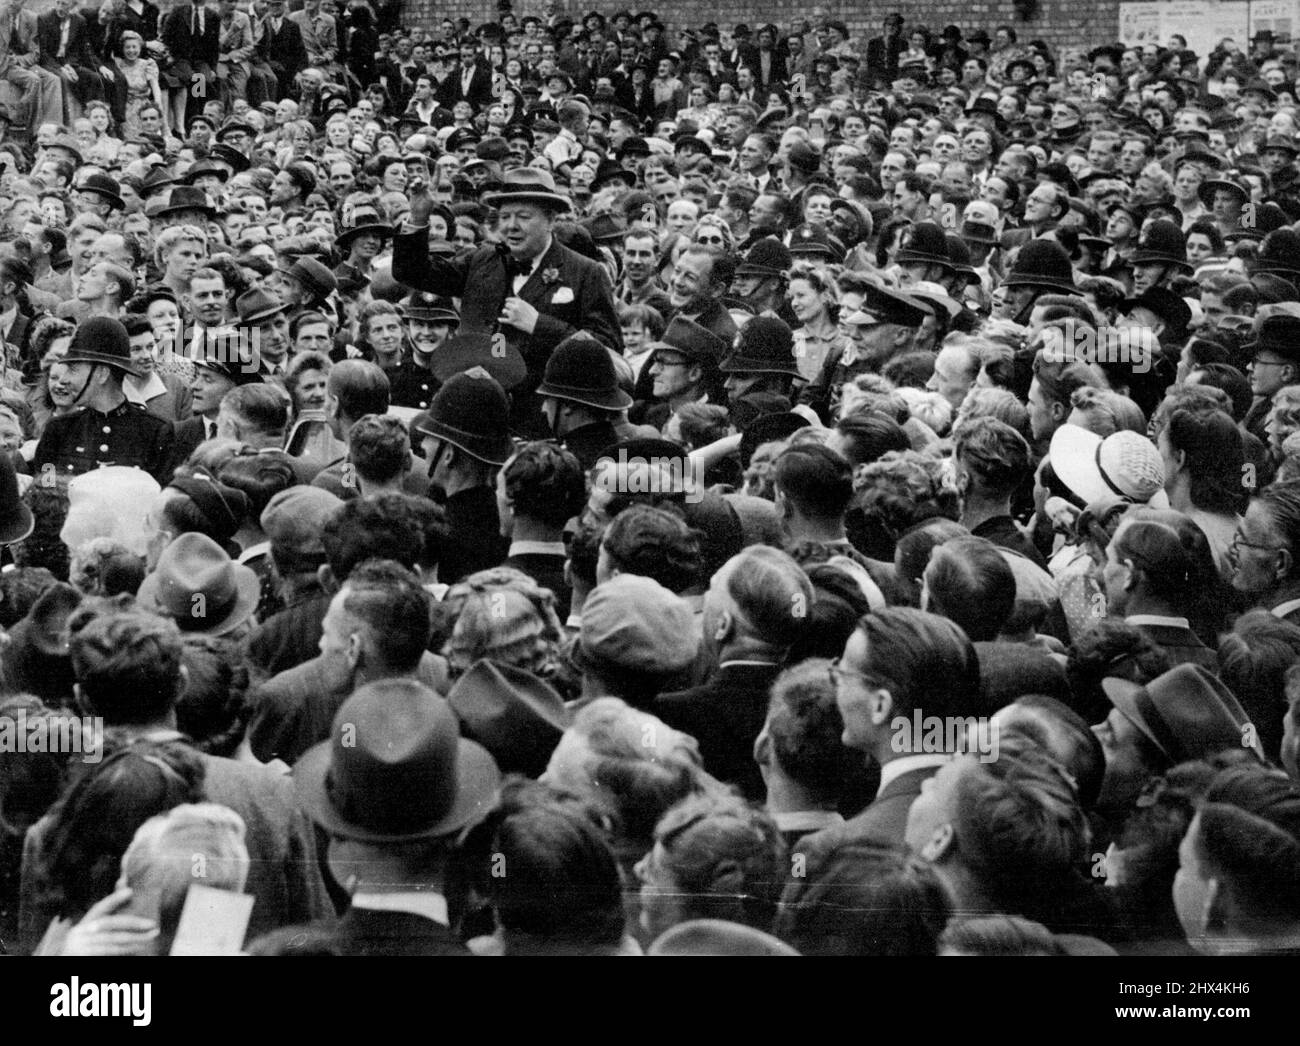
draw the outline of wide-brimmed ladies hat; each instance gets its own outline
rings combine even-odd
[[[1059,427],[1052,437],[1049,455],[1053,471],[1059,480],[1084,503],[1091,503],[1109,495],[1119,496],[1129,502],[1159,508],[1169,507],[1164,488],[1164,467],[1157,447],[1142,434],[1127,430],[1118,431],[1104,438],[1081,426],[1066,424]]]

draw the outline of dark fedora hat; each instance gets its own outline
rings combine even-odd
[[[1131,260],[1134,265],[1157,263],[1179,267],[1189,273],[1193,270],[1186,257],[1186,237],[1177,224],[1166,219],[1158,219],[1153,221],[1143,229]]]
[[[225,166],[217,162],[206,159],[197,162],[188,169],[180,180],[183,184],[192,185],[200,178],[206,176],[212,176],[224,183],[229,179],[230,173]]]
[[[996,128],[1000,131],[1004,131],[1006,127],[1006,119],[998,112],[996,101],[988,96],[981,95],[971,100],[965,111],[967,115],[985,115],[993,118]]]
[[[1183,298],[1172,291],[1162,287],[1150,287],[1139,295],[1124,300],[1121,305],[1122,314],[1127,314],[1136,308],[1144,308],[1163,320],[1171,332],[1180,332],[1185,330],[1192,318],[1191,310]]]
[[[1300,149],[1295,140],[1286,136],[1274,134],[1267,136],[1265,143],[1259,150],[1260,154],[1269,150],[1279,150],[1287,152],[1293,157],[1300,154]]]
[[[435,378],[444,383],[455,375],[476,367],[485,370],[504,390],[509,391],[520,385],[527,378],[527,365],[519,351],[502,333],[492,334],[480,331],[462,331],[453,335],[433,354],[431,368]]]
[[[326,298],[338,288],[338,281],[331,269],[315,258],[306,255],[298,257],[288,268],[280,268],[278,271],[296,280],[316,300],[322,300]],[[237,300],[236,305],[238,310],[239,304]]]
[[[718,367],[728,349],[724,339],[714,334],[707,328],[684,317],[676,316],[671,321],[658,341],[652,344],[656,350],[667,349],[684,355],[694,362],[702,363],[709,368]]]
[[[793,332],[785,322],[774,316],[756,316],[746,322],[740,331],[734,350],[721,364],[720,370],[725,373],[768,373],[800,376],[795,358]]]
[[[788,273],[795,261],[789,249],[775,237],[763,237],[754,242],[736,269],[736,275],[784,276]]]
[[[143,200],[155,194],[176,184],[179,180],[164,167],[155,165],[141,180],[139,194]]]
[[[1270,200],[1257,205],[1249,218],[1245,212],[1234,228],[1224,236],[1225,241],[1244,239],[1253,240],[1262,240],[1270,233],[1290,223],[1290,219],[1282,208],[1276,203]]]
[[[177,185],[172,190],[164,207],[157,211],[157,216],[161,217],[169,214],[194,210],[201,211],[210,219],[216,215],[216,209],[207,193],[201,189],[191,185]]]
[[[563,340],[552,353],[546,365],[543,379],[537,390],[538,397],[551,397],[607,411],[618,411],[631,407],[633,400],[619,385],[613,362],[605,346],[588,333],[579,332]]]
[[[505,173],[501,190],[485,196],[482,201],[490,206],[498,207],[510,203],[534,203],[556,211],[566,211],[570,209],[570,201],[558,193],[552,175],[548,172],[529,167],[519,167]]]
[[[1254,339],[1243,344],[1241,348],[1252,356],[1262,351],[1268,351],[1285,357],[1292,362],[1300,363],[1300,317],[1279,313],[1264,318],[1260,323],[1257,335]]]
[[[204,332],[203,355],[192,360],[193,366],[211,371],[233,382],[236,386],[263,382],[262,373],[248,345],[248,340],[241,331],[209,329]]]
[[[243,153],[223,142],[218,142],[209,148],[209,159],[220,163],[224,163],[232,168],[235,173],[240,173],[249,169],[251,162]]]
[[[478,742],[490,753],[503,773],[521,773],[536,779],[544,771],[571,718],[560,695],[547,683],[530,672],[512,665],[481,659],[473,664],[453,685],[447,700],[460,722],[462,736]]]
[[[260,581],[255,571],[233,561],[223,548],[204,533],[190,532],[177,536],[162,553],[154,571],[146,576],[137,593],[137,600],[142,607],[174,620],[182,631],[223,636],[245,622],[255,609],[260,598]]]
[[[334,837],[378,844],[429,840],[453,834],[489,812],[499,789],[500,773],[490,754],[478,743],[461,737],[459,719],[445,700],[414,679],[390,679],[367,684],[353,693],[337,711],[329,739],[306,751],[294,766],[294,781],[300,803],[312,819]]]
[[[215,137],[219,142],[230,135],[237,133],[243,133],[251,138],[256,136],[257,132],[252,125],[233,116],[225,122],[218,130]]]
[[[1062,246],[1053,240],[1039,238],[1031,240],[1020,249],[1011,271],[1003,281],[1003,287],[1030,286],[1051,289],[1073,294],[1080,293],[1074,283],[1073,272],[1069,257]]]
[[[1240,202],[1244,204],[1250,199],[1250,191],[1242,184],[1228,178],[1216,178],[1203,181],[1197,191],[1199,199],[1205,207],[1212,208],[1216,191],[1222,190],[1232,192],[1240,198]]]
[[[1264,237],[1257,255],[1248,265],[1248,270],[1252,276],[1259,274],[1278,274],[1289,277],[1300,274],[1300,235],[1288,226],[1274,230]]]
[[[898,264],[915,264],[936,265],[953,270],[953,263],[949,252],[945,233],[941,226],[932,222],[921,222],[905,231],[896,259]]]
[[[1103,690],[1116,709],[1134,724],[1172,764],[1203,758],[1222,750],[1248,748],[1261,757],[1259,741],[1245,712],[1232,692],[1215,676],[1200,664],[1182,664],[1155,678],[1144,686],[1117,678],[1107,678],[1102,681]]]
[[[289,307],[279,296],[267,291],[257,288],[240,295],[235,304],[241,326],[256,325],[287,311]],[[302,259],[294,264],[300,264]]]
[[[124,201],[120,194],[120,184],[111,177],[105,174],[95,172],[86,175],[76,187],[76,191],[95,193],[107,201],[114,210],[124,209],[125,205]]]
[[[429,409],[416,417],[410,425],[413,434],[432,437],[449,443],[478,460],[493,465],[503,465],[512,453],[513,445],[509,435],[509,403],[504,389],[481,364],[450,376],[438,391]],[[446,347],[435,355],[435,361]]]
[[[12,458],[8,453],[0,453],[0,545],[5,545],[22,540],[29,536],[34,528],[34,516],[31,510],[23,501],[19,493],[16,473]]]
[[[381,221],[378,212],[370,208],[357,208],[352,214],[352,222],[337,238],[336,242],[341,251],[346,251],[352,240],[361,235],[374,235],[386,240],[392,238],[396,232],[393,226]]]
[[[603,213],[584,219],[580,225],[586,229],[596,244],[621,241],[626,234],[627,227],[624,221],[616,215],[609,213]]]
[[[606,159],[599,162],[591,184],[592,191],[597,191],[603,186],[612,182],[621,181],[630,188],[634,188],[636,181],[635,173],[624,168],[617,160]]]
[[[77,326],[70,345],[61,362],[66,363],[85,363],[105,365],[136,377],[142,377],[143,373],[131,360],[130,341],[124,325],[116,319],[105,317],[92,317]]]

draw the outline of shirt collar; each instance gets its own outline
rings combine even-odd
[[[818,810],[807,810],[790,812],[773,812],[772,816],[780,832],[804,832],[809,833],[834,825],[842,824],[844,820],[841,814],[834,811]]]
[[[165,384],[156,372],[151,371],[145,380],[139,382],[130,376],[126,377],[122,384],[123,391],[129,402],[144,405],[152,398],[166,393],[167,389]]]
[[[1176,627],[1190,630],[1190,623],[1188,618],[1184,617],[1147,614],[1137,614],[1125,617],[1126,623],[1136,625]]]
[[[531,554],[567,557],[567,552],[562,541],[551,542],[531,540],[516,540],[511,543],[508,553],[508,557]]]
[[[446,898],[441,894],[431,891],[419,891],[370,894],[358,891],[351,898],[351,907],[375,911],[401,912],[422,916],[449,928],[450,923]]]
[[[1280,618],[1284,618],[1289,614],[1300,608],[1300,597],[1282,602],[1271,609],[1271,614],[1276,617]]]
[[[881,775],[878,796],[894,780],[906,773],[920,769],[937,768],[949,761],[951,756],[945,753],[905,755],[885,763],[881,766]]]

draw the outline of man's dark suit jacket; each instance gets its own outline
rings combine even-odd
[[[280,31],[274,34],[269,16],[264,20],[263,35],[257,46],[257,56],[271,67],[278,77],[282,93],[289,91],[297,74],[307,65],[307,54],[299,27],[286,16],[281,21]]]
[[[50,10],[37,17],[37,36],[41,58],[40,65],[55,72],[64,64],[95,71],[102,62],[92,51],[87,25],[83,17],[75,12],[69,14],[69,37],[64,59],[61,63],[57,57],[61,35],[61,23],[57,12]]]
[[[334,944],[344,955],[367,956],[466,956],[471,954],[446,926],[414,913],[378,910],[350,907],[338,922],[332,938]]]
[[[185,462],[189,456],[205,439],[206,430],[203,417],[193,416],[175,424],[173,451],[170,468],[174,469]]]
[[[323,620],[332,597],[322,590],[318,595],[307,597],[271,617],[257,628],[249,642],[248,661],[253,682],[265,679],[302,664],[317,656],[323,629]]]
[[[310,747],[329,738],[335,714],[354,689],[354,681],[337,662],[321,655],[271,678],[251,692],[252,717],[248,729],[250,748],[258,759],[266,763],[278,758],[292,767]],[[413,676],[440,695],[448,690],[446,666],[442,658],[425,652]]]
[[[438,88],[437,99],[448,108],[452,108],[457,101],[467,101],[478,111],[489,104],[493,97],[493,83],[491,70],[484,64],[476,61],[468,92],[463,89],[463,68],[457,67]]]
[[[1198,664],[1217,675],[1219,670],[1218,654],[1202,642],[1192,630],[1173,625],[1147,624],[1137,624],[1137,628],[1163,650],[1169,657],[1171,665],[1175,666],[1186,663]]]
[[[199,71],[212,72],[215,68],[219,53],[220,17],[215,8],[205,8],[203,14],[204,21],[202,37],[195,39],[191,27],[194,8],[189,4],[176,7],[163,16],[159,29],[159,35],[175,60],[168,72],[188,87],[190,76]]]
[[[511,327],[501,327],[509,343],[519,351],[527,366],[527,379],[513,394],[512,425],[518,433],[536,439],[550,436],[535,393],[553,349],[565,338],[583,329],[617,352],[622,350],[621,328],[614,306],[611,281],[604,267],[581,256],[553,239],[551,247],[517,295],[540,312],[531,336]],[[410,288],[462,299],[459,332],[494,332],[506,298],[513,296],[511,281],[507,278],[505,256],[494,246],[485,246],[454,258],[430,258],[428,251],[428,227],[395,237],[392,272],[395,279]],[[549,271],[555,274],[549,283],[545,277]]]
[[[908,814],[914,800],[921,794],[923,782],[934,775],[940,767],[936,765],[908,771],[889,782],[865,810],[842,823],[808,835],[800,843],[799,852],[806,856],[809,875],[830,856],[836,848],[844,843],[864,840],[899,847],[904,847]]]
[[[764,724],[769,700],[769,688],[781,670],[778,664],[727,664],[719,668],[707,682],[692,689],[660,695],[651,710],[669,725],[694,737],[698,741],[705,769],[723,781],[739,786],[746,798],[762,802],[766,790],[753,755],[753,745]]]

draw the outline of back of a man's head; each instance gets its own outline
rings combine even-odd
[[[1014,610],[1016,594],[1015,576],[1004,556],[990,540],[972,536],[954,539],[934,549],[924,576],[930,611],[948,618],[960,626],[972,642],[993,641]]]
[[[288,425],[290,404],[284,392],[276,386],[263,383],[252,383],[232,388],[222,399],[221,410],[233,416],[239,424],[242,436],[246,441],[250,435],[282,438]]]
[[[370,648],[382,663],[378,667],[393,673],[404,673],[415,671],[432,635],[431,597],[411,570],[393,561],[376,559],[363,562],[353,569],[342,589],[342,605],[347,614],[364,625],[369,633]]]
[[[715,584],[725,592],[739,619],[738,625],[750,638],[777,649],[787,649],[800,639],[807,628],[813,597],[813,588],[808,576],[793,558],[781,550],[763,544],[748,547],[727,561],[715,577]]]
[[[70,622],[70,658],[82,701],[94,715],[102,717],[108,725],[143,725],[159,722],[173,707],[181,685],[182,640],[173,621],[135,608],[72,615]]]
[[[853,494],[852,467],[844,457],[827,447],[816,443],[794,444],[778,457],[774,466],[774,483],[779,497],[787,502],[804,517],[816,520],[835,520],[842,517]]]
[[[571,452],[548,442],[537,441],[523,444],[503,469],[505,489],[514,516],[529,518],[547,526],[560,527],[580,512],[586,500],[585,476],[580,462]]]
[[[327,393],[337,401],[337,410],[340,417],[350,424],[368,414],[382,415],[387,413],[390,403],[390,383],[388,377],[378,365],[366,361],[353,359],[341,361],[331,369],[327,381]]]
[[[1294,886],[1300,878],[1300,791],[1295,782],[1266,767],[1246,765],[1224,770],[1213,780],[1200,810],[1195,841],[1206,873],[1220,881],[1220,888],[1228,893],[1224,907],[1233,910],[1232,928],[1255,939],[1300,925],[1300,896]]]
[[[610,567],[620,572],[649,577],[677,595],[698,583],[701,563],[698,539],[681,518],[674,513],[644,505],[632,505],[619,514],[606,529],[602,539],[602,550],[608,558]]]
[[[1032,467],[1030,447],[1025,439],[1010,426],[991,417],[984,416],[971,419],[957,430],[954,448],[954,458],[969,474],[972,489],[966,495],[977,493],[985,497],[999,498],[1011,495],[1025,479]]]
[[[397,418],[385,415],[367,414],[353,424],[349,432],[349,460],[353,465],[359,478],[366,483],[378,485],[394,482],[410,469],[411,457],[410,438],[405,425]]]
[[[1070,779],[1061,766],[1029,739],[1012,733],[1001,740],[998,759],[986,762],[967,757],[967,767],[956,784],[953,819],[957,857],[964,869],[1001,905],[1000,910],[1035,918],[1039,916],[1051,890],[1064,884],[1086,855],[1089,828]]]
[[[349,500],[329,519],[322,530],[322,539],[328,564],[335,580],[340,583],[345,582],[357,565],[367,559],[389,559],[413,570],[421,557],[424,539],[422,519],[411,509],[410,500],[405,494],[386,493],[379,496]]]
[[[837,706],[835,689],[824,660],[812,659],[786,669],[772,685],[766,723],[773,758],[782,773],[816,797],[829,801],[835,800],[843,781],[848,751],[842,743],[843,722]]]

